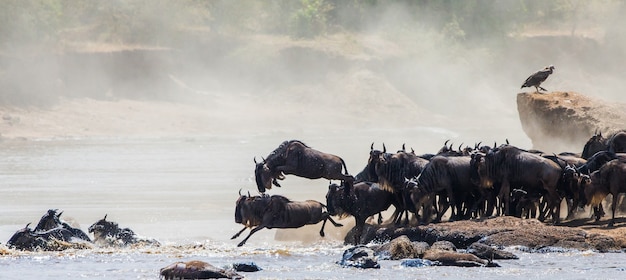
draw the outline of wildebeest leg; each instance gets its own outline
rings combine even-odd
[[[324,229],[327,220],[330,220],[332,224],[336,227],[342,227],[343,225],[338,223],[334,221],[328,212],[324,212],[322,215],[323,222],[322,227],[320,231],[320,236],[323,237],[325,236]]]
[[[260,230],[266,227],[264,226],[266,225],[260,225],[255,228],[251,230],[251,231],[246,238],[239,243],[238,246],[239,247],[243,246],[246,242],[251,236],[251,235]]]
[[[608,227],[614,227],[615,218],[615,214],[617,207],[618,198],[617,195],[613,195],[612,199],[611,208],[612,214],[611,219],[608,224]]]
[[[364,229],[365,221],[366,220],[361,217],[355,217],[356,224],[355,226],[354,241],[354,245],[358,245],[361,244],[363,231]]]
[[[248,227],[245,227],[237,233],[231,237],[231,240],[236,238],[240,236],[240,234],[244,232],[247,228]]]
[[[502,182],[502,183],[499,196],[503,199],[502,200],[504,207],[504,215],[510,215],[510,194],[511,196],[510,185],[508,181],[509,180],[506,180]]]

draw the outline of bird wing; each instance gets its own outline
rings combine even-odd
[[[540,70],[527,78],[522,86],[523,87],[527,87],[536,86],[540,85],[543,81],[545,81],[550,74],[550,70]]]

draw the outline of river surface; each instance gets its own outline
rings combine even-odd
[[[293,230],[263,230],[253,235],[243,247],[235,246],[244,236],[232,241],[230,237],[243,227],[234,222],[234,206],[239,192],[257,194],[253,174],[255,157],[260,160],[285,140],[292,139],[285,135],[258,135],[246,137],[235,136],[137,139],[120,138],[6,141],[0,143],[0,243],[5,244],[14,232],[29,223],[36,224],[49,208],[63,211],[62,218],[86,231],[89,226],[103,217],[132,229],[139,235],[159,240],[163,245],[159,247],[115,249],[111,248],[73,249],[60,252],[25,252],[10,250],[0,257],[0,279],[158,279],[159,269],[177,261],[202,260],[219,267],[242,261],[253,261],[264,269],[258,273],[242,273],[249,279],[503,279],[624,279],[626,275],[626,253],[562,252],[534,254],[508,249],[520,256],[519,260],[498,261],[500,268],[463,268],[445,267],[403,268],[398,261],[381,261],[381,269],[367,270],[340,267],[335,263],[347,247],[340,241],[353,223],[351,218],[342,220],[343,229],[327,225],[325,238],[318,237],[319,225]],[[365,166],[372,136],[348,133],[321,136],[303,134],[300,139],[317,149],[342,156],[346,161],[350,173],[355,174]],[[283,187],[270,190],[270,194],[282,194],[294,200],[314,199],[324,201],[328,181],[288,177],[282,183]],[[439,143],[454,136],[453,132],[425,128],[419,131],[420,135],[434,139]],[[397,149],[402,143],[388,143],[388,150]],[[390,136],[384,131],[379,131],[374,139]],[[430,152],[436,144],[427,144]]]

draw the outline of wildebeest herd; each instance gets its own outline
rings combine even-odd
[[[374,149],[374,144],[370,145],[369,158],[363,170],[354,176],[348,174],[345,163],[340,157],[318,151],[297,140],[285,141],[260,162],[255,161],[255,177],[260,196],[240,195],[236,203],[235,219],[245,227],[231,239],[235,239],[248,227],[252,232],[238,245],[242,246],[253,233],[263,228],[293,228],[328,220],[337,226],[330,216],[353,216],[356,221],[354,244],[361,243],[361,234],[367,218],[378,214],[378,223],[382,222],[381,213],[393,205],[395,210],[389,221],[400,226],[441,222],[446,216],[449,221],[504,215],[532,218],[559,224],[563,218],[570,219],[590,205],[592,211],[588,215],[598,220],[604,215],[602,203],[608,195],[612,194],[610,226],[614,226],[615,211],[620,203],[618,195],[626,192],[626,131],[619,131],[606,137],[596,132],[582,148],[582,153],[564,152],[558,154],[520,148],[508,143],[490,146],[479,144],[455,148],[446,141],[441,149],[433,154],[418,154],[403,147],[395,153],[388,152],[384,144],[382,150]],[[294,202],[280,195],[268,195],[264,193],[289,174],[312,179],[340,180],[338,184],[331,181],[326,196],[326,205],[314,201]],[[567,206],[567,217],[561,217],[561,205],[564,200]],[[323,226],[320,235],[324,237]]]

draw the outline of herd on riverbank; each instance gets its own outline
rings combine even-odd
[[[626,192],[626,133],[621,131],[605,137],[600,132],[592,136],[579,153],[565,152],[558,154],[547,154],[540,151],[521,149],[508,143],[493,147],[477,144],[473,147],[455,149],[446,142],[437,153],[417,155],[413,150],[407,151],[405,147],[394,153],[387,152],[384,143],[382,151],[374,149],[374,143],[370,148],[370,156],[364,169],[355,176],[348,174],[343,160],[338,156],[314,150],[299,140],[284,141],[261,162],[256,162],[255,175],[260,196],[241,195],[237,202],[236,215],[240,216],[238,222],[252,229],[250,235],[263,228],[291,228],[305,225],[294,221],[294,217],[300,217],[305,210],[286,198],[279,195],[270,196],[263,193],[273,185],[281,187],[279,181],[289,174],[312,179],[324,178],[331,180],[340,180],[340,184],[331,184],[326,195],[327,214],[318,212],[318,219],[310,222],[314,224],[333,216],[353,216],[356,221],[354,240],[347,240],[355,244],[361,244],[361,234],[367,218],[386,210],[392,205],[396,208],[391,220],[396,225],[410,225],[409,214],[413,214],[413,220],[422,225],[440,221],[449,210],[449,221],[501,216],[511,216],[549,220],[557,226],[561,221],[561,205],[564,200],[568,207],[566,220],[572,218],[586,206],[590,206],[597,221],[605,214],[601,203],[611,194],[611,217],[609,228],[614,226],[615,212],[622,203],[617,196]]]

